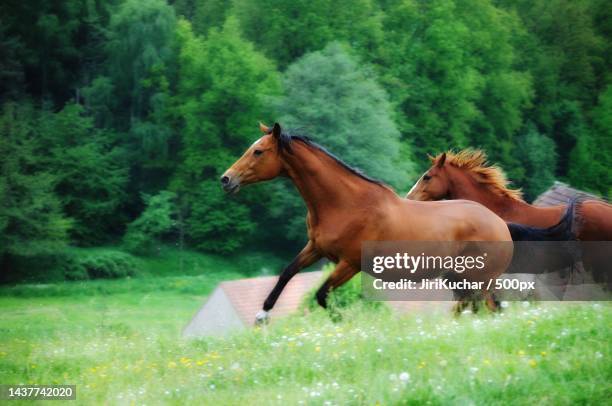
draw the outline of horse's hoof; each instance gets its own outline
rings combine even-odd
[[[269,313],[269,312],[264,310],[260,310],[256,315],[255,320],[255,324],[258,325],[263,325],[268,324],[270,318]]]

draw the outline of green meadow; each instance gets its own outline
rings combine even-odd
[[[611,337],[612,305],[605,303],[512,303],[500,314],[463,314],[457,319],[448,314],[399,316],[384,306],[372,306],[359,302],[333,310],[335,317],[319,309],[274,321],[264,328],[245,331],[224,339],[183,340],[180,332],[219,280],[242,276],[232,272],[194,272],[190,275],[166,276],[152,273],[130,279],[26,285],[0,288],[0,382],[11,384],[73,384],[77,386],[77,404],[310,404],[317,405],[342,404],[606,404],[612,391]],[[191,264],[212,259],[193,255]]]

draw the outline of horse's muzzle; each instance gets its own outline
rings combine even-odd
[[[240,187],[240,181],[235,178],[233,178],[227,175],[223,175],[220,180],[222,188],[223,188],[224,192],[231,194],[237,193]]]

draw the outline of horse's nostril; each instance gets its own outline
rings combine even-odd
[[[223,185],[227,185],[229,183],[230,179],[228,176],[223,176],[221,179],[222,186]]]

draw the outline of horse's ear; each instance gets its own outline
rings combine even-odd
[[[432,154],[427,154],[428,159],[429,159],[432,164],[435,163],[436,159],[435,156],[430,155]]]
[[[264,124],[260,122],[259,125],[260,130],[265,134],[268,134],[270,131],[269,127],[268,127]]]
[[[282,131],[281,130],[281,126],[277,123],[275,123],[272,130],[272,133],[275,138],[280,139]]]
[[[442,153],[437,161],[437,167],[441,168],[442,167],[443,167],[446,160],[446,152],[445,152],[443,153]]]

